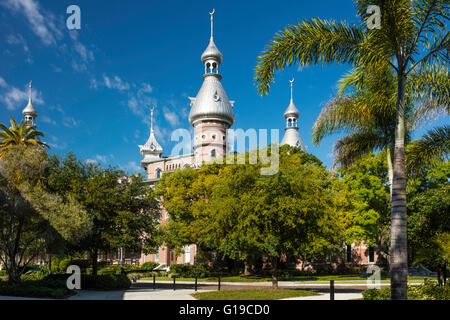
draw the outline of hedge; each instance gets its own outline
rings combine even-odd
[[[40,298],[47,298],[62,299],[70,296],[76,293],[75,291],[69,290],[66,286],[66,281],[62,280],[50,279],[52,280],[46,279],[48,280],[28,281],[23,281],[19,283],[15,283],[3,281],[0,281],[0,295],[9,296],[31,297]]]
[[[410,286],[407,287],[407,300],[450,300],[450,281],[444,286],[438,286],[437,283],[430,280],[425,280],[424,285]],[[380,290],[376,289],[370,289],[366,290],[362,293],[364,300],[391,300],[391,291],[389,286]]]
[[[215,275],[213,268],[208,265],[204,263],[200,263],[202,264],[193,265],[177,264],[170,265],[170,269],[169,274],[173,274],[178,276],[187,277],[197,277],[195,276],[202,278],[213,276]]]
[[[81,290],[120,290],[127,289],[131,286],[131,282],[129,278],[125,275],[116,275],[112,274],[98,275],[89,275],[81,274]],[[64,280],[64,285],[71,274],[56,274],[54,275],[50,275],[43,280]]]

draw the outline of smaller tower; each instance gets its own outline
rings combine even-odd
[[[291,146],[300,148],[301,150],[306,151],[306,149],[299,135],[298,130],[298,119],[300,114],[293,101],[293,87],[294,79],[290,80],[291,92],[291,98],[290,103],[287,109],[284,114],[285,120],[286,118],[286,123],[285,134],[282,140],[281,145],[286,145],[286,144]]]
[[[154,134],[153,123],[154,111],[154,107],[150,109],[151,111],[150,135],[145,145],[139,145],[140,150],[141,154],[144,158],[141,162],[141,166],[146,169],[148,164],[155,161],[160,160],[162,156],[163,150],[159,143],[157,141]]]
[[[38,114],[32,103],[32,81],[30,81],[29,86],[29,100],[27,106],[23,109],[22,114],[24,115],[25,119],[26,122],[30,125],[34,126],[35,124],[35,119],[37,118]]]

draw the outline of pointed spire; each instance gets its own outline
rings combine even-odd
[[[161,146],[157,141],[154,132],[153,124],[154,114],[155,107],[151,107],[153,108],[150,108],[151,121],[150,126],[150,134],[148,139],[145,145],[139,145],[139,146],[141,153],[144,158],[141,162],[141,165],[145,168],[146,164],[147,164],[161,158],[161,157],[163,150]]]
[[[215,9],[213,9],[213,11],[209,13],[211,17],[211,38],[209,39],[213,40],[213,27],[214,19]]]
[[[32,80],[30,80],[29,85],[29,103],[33,102],[32,101]]]
[[[210,41],[208,46],[204,52],[201,57],[202,62],[207,63],[207,59],[210,63],[210,67],[215,61],[217,65],[221,63],[222,63],[223,57],[221,53],[216,46],[214,42],[213,35],[214,37],[214,19],[215,9],[212,9],[214,10],[208,14],[210,14],[211,26],[211,34]],[[218,65],[216,66],[218,69]]]
[[[25,117],[25,121],[26,121],[29,123],[34,124],[34,121],[38,114],[32,103],[32,81],[30,81],[29,84],[29,100],[27,106],[23,109],[22,113]]]
[[[153,133],[154,132],[153,128],[153,124],[154,112],[155,107],[154,107],[150,109],[151,111],[151,126],[150,133]]]
[[[287,118],[292,117],[297,118],[301,115],[300,114],[294,103],[293,98],[293,85],[295,80],[294,78],[291,80],[289,80],[291,89],[291,96],[290,103],[287,109],[284,114],[284,117]]]
[[[295,80],[294,76],[292,80],[289,80],[291,88],[291,100],[293,103],[293,84]]]

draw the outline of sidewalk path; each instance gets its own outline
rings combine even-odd
[[[363,298],[362,294],[358,293],[335,293],[335,300],[348,300],[361,299]],[[293,298],[279,299],[282,300],[330,300],[330,296],[327,292],[327,294],[323,294],[319,296],[295,297]]]

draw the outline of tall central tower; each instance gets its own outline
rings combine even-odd
[[[203,161],[208,161],[216,157],[221,157],[225,154],[227,141],[226,132],[234,122],[234,116],[233,111],[234,101],[229,100],[220,81],[222,77],[219,73],[219,67],[223,60],[223,56],[214,43],[213,30],[214,16],[215,10],[210,14],[211,18],[211,35],[209,44],[201,57],[204,67],[203,84],[195,98],[189,97],[191,109],[189,116],[189,121],[194,128],[194,150],[195,162],[197,166],[201,165]]]

